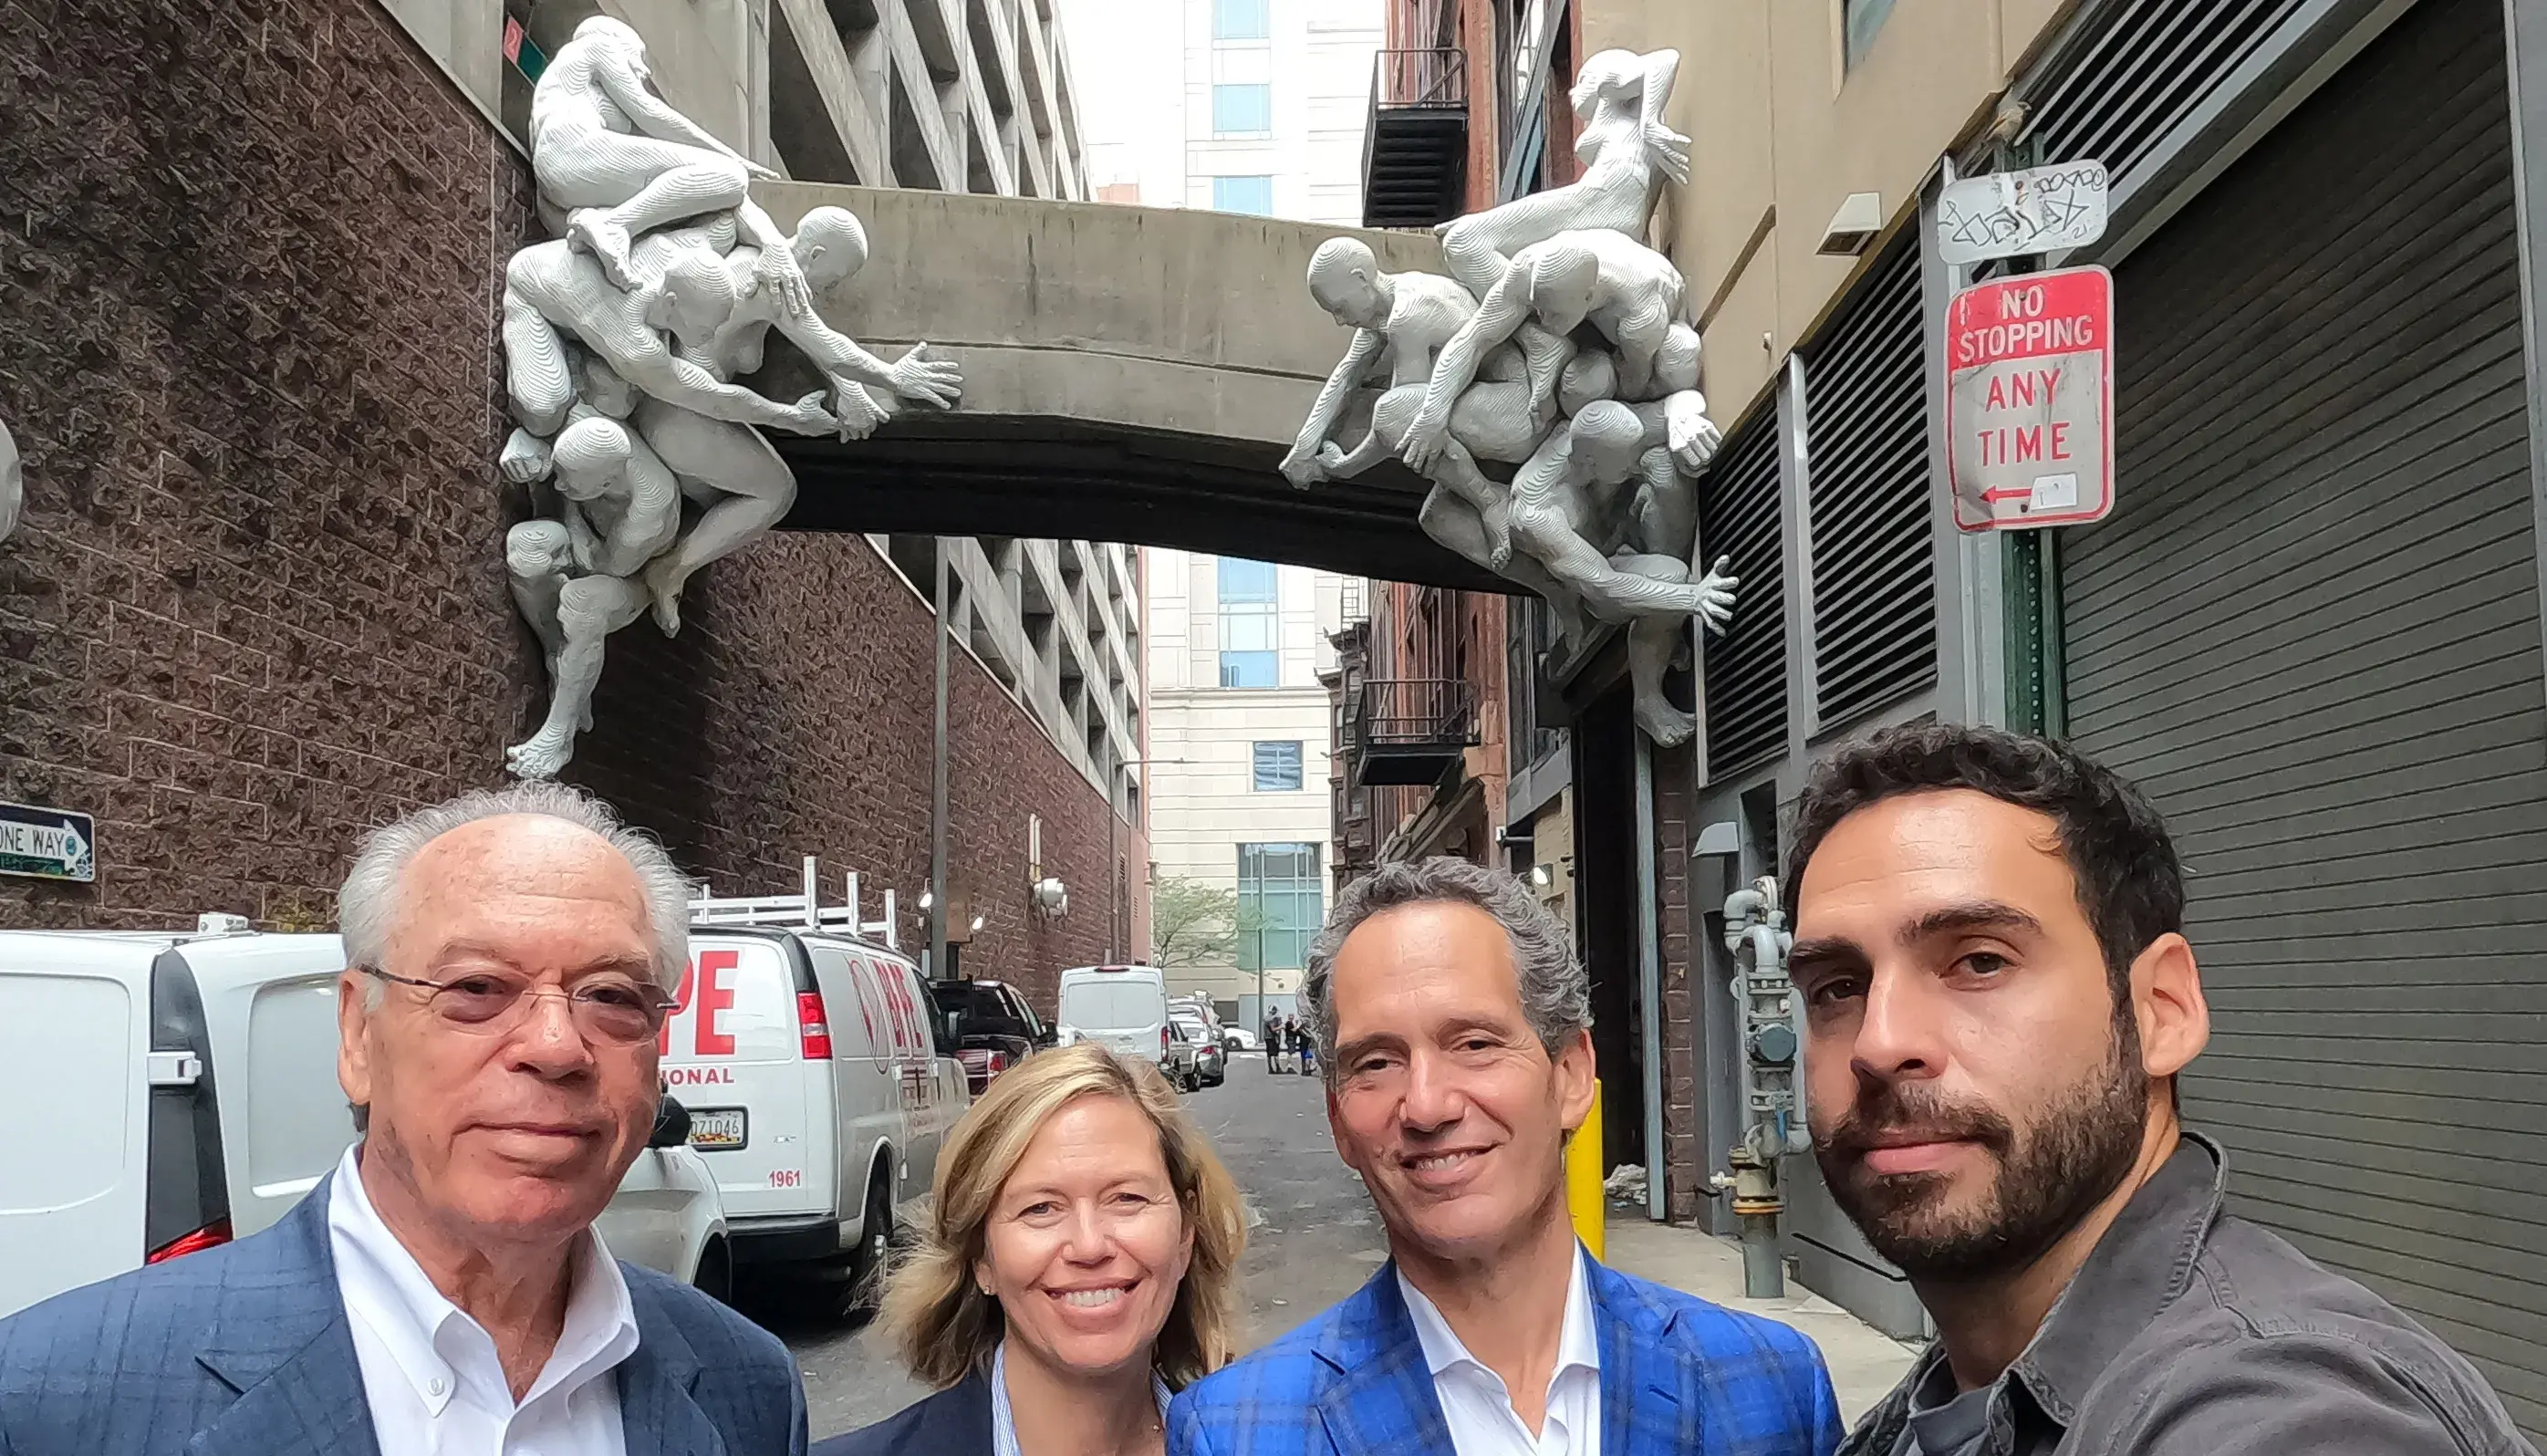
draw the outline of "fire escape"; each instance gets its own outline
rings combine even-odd
[[[1465,195],[1469,117],[1466,57],[1457,47],[1379,50],[1364,142],[1364,225],[1374,227],[1430,227],[1459,214]]]

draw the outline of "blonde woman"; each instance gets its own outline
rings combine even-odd
[[[1163,1456],[1169,1395],[1231,1359],[1237,1265],[1245,1243],[1245,1213],[1235,1185],[1155,1066],[1083,1044],[1044,1054],[1002,1075],[957,1126],[937,1165],[931,1210],[918,1248],[891,1272],[881,1319],[909,1369],[939,1392],[883,1421],[816,1446],[819,1456]]]

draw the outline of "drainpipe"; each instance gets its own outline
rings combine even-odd
[[[1747,1297],[1776,1299],[1785,1293],[1779,1227],[1784,1205],[1779,1176],[1782,1158],[1809,1151],[1809,1135],[1800,1117],[1798,1087],[1800,1033],[1786,959],[1793,940],[1780,905],[1777,880],[1765,876],[1725,901],[1726,941],[1736,960],[1732,990],[1743,1019],[1743,1054],[1738,1063],[1742,1104],[1749,1122],[1742,1142],[1728,1152],[1729,1174],[1715,1174],[1714,1184],[1731,1192],[1731,1207],[1740,1222]]]
[[[1638,996],[1642,1009],[1642,1088],[1648,1218],[1655,1223],[1668,1220],[1665,1178],[1666,1163],[1663,1126],[1662,1028],[1652,758],[1652,743],[1640,729],[1635,733],[1634,817],[1638,945]]]
[[[933,769],[928,976],[932,979],[945,979],[947,951],[947,869],[949,826],[949,566],[946,538],[934,538],[935,669],[932,765]]]

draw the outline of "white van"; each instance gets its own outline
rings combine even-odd
[[[279,1220],[335,1165],[357,1135],[337,1077],[336,981],[345,961],[337,936],[232,932],[0,932],[0,1098],[42,1119],[20,1129],[0,1166],[0,1317],[80,1285],[257,1233]],[[679,1107],[668,1104],[655,1147],[640,1155],[599,1225],[613,1254],[725,1296],[729,1267],[713,1180],[680,1139]]]
[[[1076,1040],[1097,1042],[1117,1053],[1164,1064],[1171,1058],[1170,1015],[1163,972],[1154,966],[1113,966],[1075,967],[1060,974],[1057,1023],[1072,1030]]]
[[[917,965],[896,951],[841,932],[701,923],[691,930],[692,963],[664,1031],[662,1063],[667,1086],[691,1110],[690,1144],[706,1157],[720,1190],[739,1267],[788,1265],[844,1283],[842,1308],[862,1298],[889,1247],[897,1216],[928,1193],[939,1147],[970,1101],[967,1076]]]

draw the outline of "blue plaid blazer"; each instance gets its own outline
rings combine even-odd
[[[0,1323],[0,1456],[378,1456],[355,1347],[334,1274],[325,1219],[332,1174],[274,1227],[237,1242],[66,1293]],[[622,1263],[640,1329],[640,1347],[616,1370],[628,1456],[803,1456],[807,1441],[807,1412],[792,1358],[776,1338],[701,1294],[661,1275]]]
[[[1602,1456],[1830,1456],[1843,1433],[1829,1380],[1816,1347],[1788,1327],[1730,1311],[1591,1262],[1591,1291],[1601,1356]],[[1170,1417],[1169,1456],[1455,1456],[1430,1374],[1391,1263],[1348,1300],[1279,1340],[1191,1386],[1175,1399]]]

